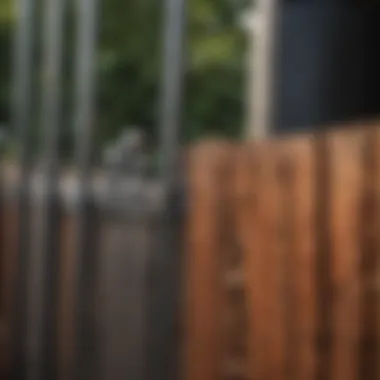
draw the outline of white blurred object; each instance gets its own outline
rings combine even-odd
[[[277,24],[279,8],[279,0],[257,0],[256,7],[242,16],[242,23],[245,27],[250,37],[250,45],[248,57],[248,75],[250,78],[248,82],[246,109],[247,114],[246,129],[246,137],[249,139],[262,139],[268,136],[272,127],[273,103],[274,71],[275,32]]]

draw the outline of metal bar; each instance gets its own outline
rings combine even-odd
[[[75,104],[74,127],[76,135],[75,147],[80,179],[79,198],[76,221],[77,225],[77,280],[75,314],[75,326],[76,330],[74,378],[79,380],[84,378],[95,379],[99,374],[97,367],[99,363],[96,350],[96,328],[95,299],[97,284],[97,277],[96,232],[96,210],[94,206],[91,184],[92,146],[94,121],[95,95],[95,80],[98,0],[81,0],[76,2],[77,10],[77,30],[75,92]]]
[[[92,143],[94,119],[95,91],[96,45],[97,35],[97,16],[98,0],[80,0],[76,2],[77,8],[77,26],[78,34],[76,48],[76,65],[75,88],[75,112],[74,121],[76,137],[76,158],[83,183],[88,182],[90,176],[90,172],[92,161]]]
[[[161,93],[162,100],[161,107],[161,117],[159,125],[160,129],[160,164],[161,174],[166,184],[170,187],[173,181],[178,157],[178,148],[180,136],[180,128],[182,120],[183,94],[184,56],[185,51],[184,46],[186,19],[186,0],[166,0],[166,4],[164,24],[165,28],[164,35],[164,50],[162,88]]]
[[[43,46],[43,72],[41,122],[43,132],[44,152],[43,158],[46,169],[45,197],[43,206],[42,255],[42,277],[41,282],[42,290],[41,309],[38,332],[36,359],[36,371],[30,376],[37,380],[50,380],[57,377],[57,324],[58,302],[59,254],[59,242],[60,210],[58,190],[58,183],[60,164],[60,141],[62,90],[62,70],[64,35],[64,17],[66,9],[66,0],[48,0],[44,5],[45,11],[44,15]]]
[[[155,248],[151,259],[150,274],[151,280],[147,308],[148,312],[147,319],[147,361],[145,379],[174,380],[179,378],[178,359],[178,341],[176,336],[178,319],[178,305],[180,282],[179,277],[180,264],[179,243],[181,224],[174,213],[179,206],[175,199],[178,193],[177,165],[179,161],[180,130],[182,119],[184,77],[186,14],[186,0],[166,0],[165,19],[163,73],[160,130],[160,173],[165,189],[164,210],[156,226],[157,239],[154,243]]]
[[[28,279],[30,234],[30,205],[28,194],[30,171],[30,163],[31,149],[30,138],[32,114],[32,93],[33,53],[35,45],[34,22],[36,7],[36,0],[18,0],[17,5],[18,16],[15,34],[14,47],[14,73],[12,115],[13,126],[20,146],[20,184],[18,196],[18,261],[15,275],[11,322],[11,350],[9,379],[24,379],[27,372],[27,283]]]

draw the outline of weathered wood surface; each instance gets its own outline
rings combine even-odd
[[[380,233],[380,129],[374,126],[359,126],[345,131],[335,131],[315,136],[307,135],[240,145],[231,150],[225,143],[202,145],[203,157],[208,157],[209,164],[197,153],[192,161],[189,226],[187,281],[188,286],[186,320],[197,321],[188,324],[186,350],[194,353],[186,357],[186,379],[309,380],[377,380],[380,375],[380,288],[379,284],[380,272],[379,245]],[[244,304],[236,304],[239,313],[245,313],[246,366],[242,372],[228,373],[222,370],[231,357],[222,356],[223,337],[230,335],[232,326],[220,324],[228,310],[223,309],[224,285],[226,281],[232,286],[241,289],[244,295]],[[234,248],[217,232],[224,228],[230,231],[228,239],[234,241],[241,253],[242,259],[232,275],[223,263]],[[224,165],[227,155],[230,166],[230,180],[223,182],[215,181],[217,168]],[[234,189],[232,194],[233,202],[227,201],[220,202],[220,196],[232,185]],[[226,222],[218,215],[232,215]]]
[[[335,132],[326,138],[329,167],[329,171],[327,180],[328,184],[329,197],[328,218],[327,223],[330,233],[331,276],[332,286],[332,320],[331,375],[332,379],[341,380],[353,380],[357,378],[359,361],[359,312],[361,245],[361,223],[363,223],[361,216],[363,198],[364,172],[363,159],[366,146],[365,142],[365,131],[356,131],[352,132]]]
[[[380,128],[368,127],[335,132],[316,136],[303,136],[233,146],[223,142],[205,142],[193,148],[189,161],[189,180],[184,270],[186,287],[183,312],[184,342],[182,374],[185,380],[378,380],[380,372]],[[155,244],[152,220],[142,218],[120,221],[109,216],[102,217],[102,229],[98,236],[101,259],[100,325],[103,332],[101,369],[103,378],[124,378],[126,373],[135,378],[143,378],[146,346],[146,302],[149,286],[148,263]],[[74,207],[66,207],[62,216],[61,245],[61,273],[59,327],[60,372],[62,380],[69,378],[72,361],[74,281],[75,275],[75,238]],[[1,264],[1,297],[2,347],[7,347],[7,324],[9,320],[12,291],[12,275],[17,256],[17,217],[15,199],[9,196],[2,209]],[[32,232],[31,247],[37,267],[39,228]],[[31,280],[30,295],[38,295],[38,272]],[[31,306],[31,324],[35,323],[38,300]],[[34,207],[33,228],[38,226],[38,208]],[[152,198],[159,200],[157,190],[152,188]],[[33,337],[29,360],[33,360]],[[70,194],[68,205],[75,205]]]
[[[223,310],[225,306],[222,274],[220,270],[221,260],[226,253],[227,242],[225,238],[228,234],[223,205],[226,199],[225,189],[229,178],[224,175],[229,164],[231,156],[231,147],[223,144],[212,143],[199,146],[191,154],[189,168],[189,195],[187,232],[186,241],[187,260],[184,267],[187,274],[186,295],[184,314],[185,349],[184,376],[185,380],[216,380],[220,378],[225,361],[225,336],[223,332]]]

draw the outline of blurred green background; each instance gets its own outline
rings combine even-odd
[[[130,125],[138,126],[145,130],[153,144],[157,137],[158,104],[160,83],[162,40],[162,12],[164,8],[164,0],[103,0],[101,4],[100,21],[100,43],[98,55],[98,85],[96,139],[96,145],[101,148],[108,140],[116,138],[121,128]],[[186,99],[183,132],[183,141],[188,142],[206,135],[237,137],[241,132],[245,91],[246,59],[245,55],[246,33],[240,25],[240,17],[248,5],[248,0],[188,0],[188,43],[186,74]],[[0,124],[9,125],[10,117],[11,56],[11,38],[15,20],[14,13],[14,0],[0,0]],[[72,97],[72,68],[75,32],[74,23],[74,8],[69,8],[67,15],[67,30],[66,34],[64,80],[65,88],[64,125],[62,139],[64,153],[69,154],[72,150],[72,134],[70,116]],[[39,33],[43,33],[41,25],[42,12],[38,11],[37,26]],[[37,90],[39,82],[40,69],[37,63],[35,73]],[[36,123],[35,145],[38,146],[38,123]],[[40,55],[40,46],[36,45],[36,62]]]

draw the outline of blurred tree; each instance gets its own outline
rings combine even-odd
[[[163,1],[145,0],[132,1],[114,0],[101,1],[101,23],[98,74],[99,81],[97,141],[101,145],[110,138],[114,138],[123,126],[131,124],[141,126],[153,141],[157,136],[157,108],[160,84],[162,39],[162,19]],[[196,138],[206,133],[216,133],[228,136],[238,136],[241,127],[244,96],[244,31],[239,27],[238,18],[249,0],[190,0],[189,4],[188,27],[188,60],[186,70],[186,102],[184,136],[186,140]],[[9,57],[10,49],[9,37],[14,18],[11,6],[12,0],[0,0],[0,57]],[[8,120],[9,100],[9,59],[0,59],[0,120]],[[72,73],[70,66],[72,59],[74,33],[72,26],[67,33],[65,74],[66,94],[66,108],[70,108]],[[71,141],[70,121],[65,119],[64,146],[67,150],[71,150]],[[73,12],[70,10],[67,24],[73,24]]]
[[[151,137],[155,137],[157,124],[157,102],[159,94],[159,80],[161,69],[162,31],[162,2],[143,0],[125,3],[120,0],[109,0],[103,4],[101,40],[102,48],[100,55],[100,122],[108,128],[100,128],[102,141],[117,133],[119,126],[131,123],[143,126]],[[238,18],[249,1],[237,0],[193,0],[188,2],[189,6],[188,25],[188,61],[186,71],[186,106],[184,136],[186,140],[195,138],[202,134],[212,132],[230,136],[238,136],[242,122],[242,114],[244,95],[244,33],[238,23]]]
[[[14,23],[14,7],[12,6],[13,2],[10,0],[1,0],[0,5],[0,80],[0,123],[2,123],[9,120],[10,82],[9,80],[10,76],[10,39],[12,27]]]

